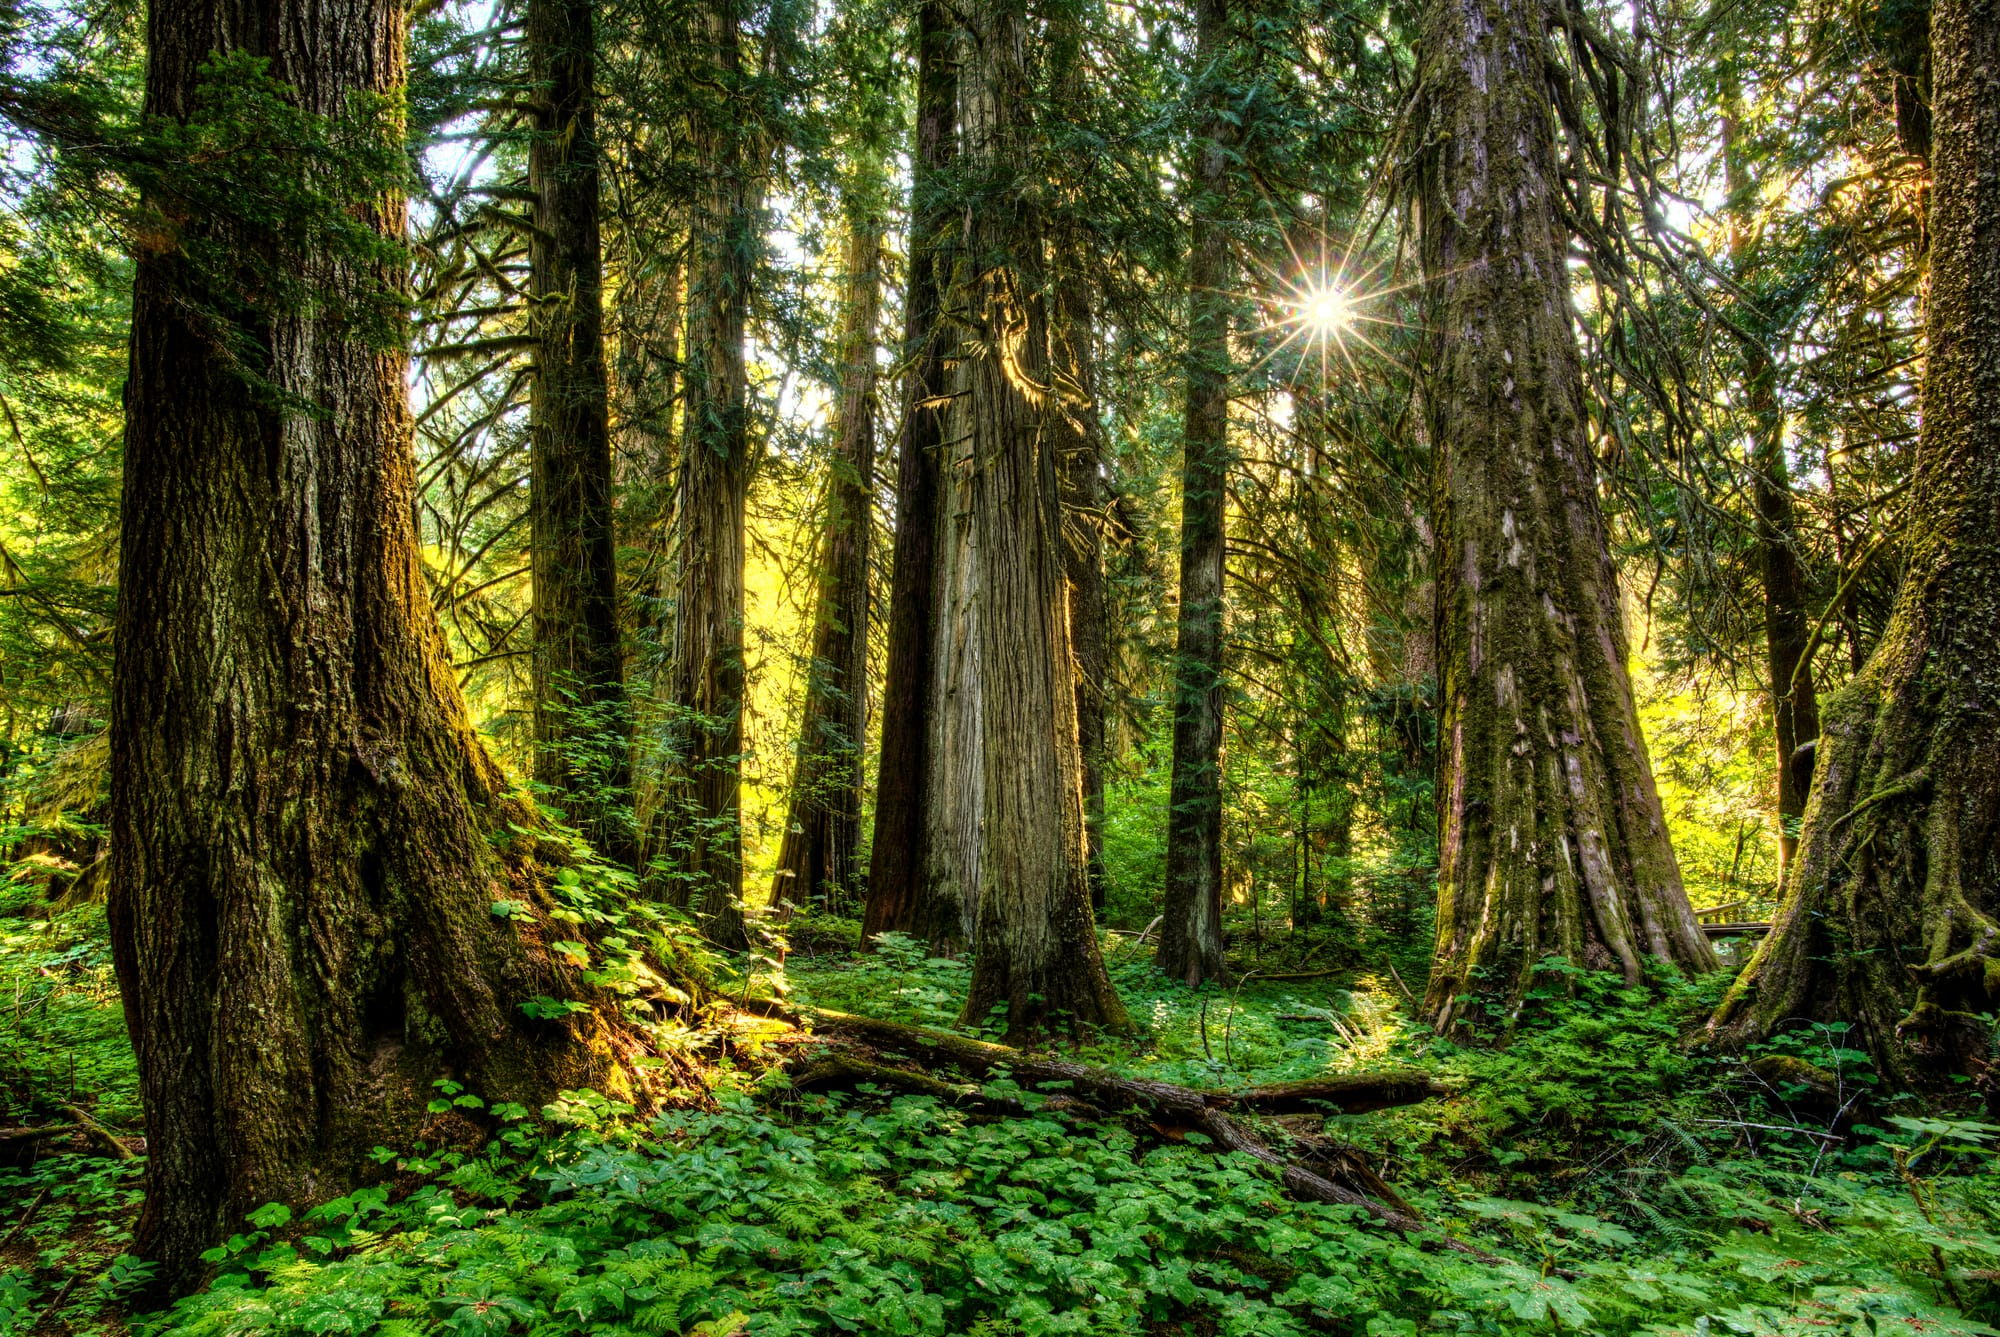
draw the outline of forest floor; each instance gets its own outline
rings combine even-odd
[[[1218,1091],[1352,1072],[1420,1068],[1445,1094],[1386,1110],[1253,1121],[1267,1143],[1324,1147],[1421,1216],[1423,1228],[1400,1234],[1359,1209],[1291,1198],[1266,1166],[1216,1150],[1202,1132],[1106,1114],[994,1070],[935,1095],[862,1084],[805,1093],[791,1084],[821,1044],[784,1022],[719,1011],[679,1037],[703,1061],[708,1088],[649,1118],[582,1092],[540,1112],[484,1111],[476,1094],[444,1083],[439,1105],[490,1119],[494,1136],[477,1152],[381,1148],[386,1181],[304,1215],[266,1207],[218,1253],[215,1284],[168,1313],[134,1318],[123,1303],[147,1273],[127,1255],[143,1164],[132,1067],[97,906],[54,907],[21,889],[0,892],[0,1336],[106,1331],[497,1336],[575,1333],[1217,1334],[1616,1333],[1956,1337],[2000,1325],[2000,1131],[1950,1106],[1882,1098],[1836,1032],[1801,1033],[1774,1050],[1836,1077],[1830,1093],[1689,1043],[1721,983],[1665,980],[1628,992],[1552,969],[1535,1017],[1502,1047],[1455,1045],[1411,1023],[1402,976],[1360,967],[1325,975],[1301,961],[1201,996],[1166,984],[1130,936],[1106,938],[1112,974],[1140,1029],[1139,1039],[1062,1050],[1116,1075]],[[955,1024],[968,968],[896,940],[865,958],[839,947],[790,958],[783,980],[791,1003],[945,1029]]]

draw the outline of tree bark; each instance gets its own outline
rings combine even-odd
[[[868,634],[868,556],[875,446],[877,328],[880,320],[882,228],[871,197],[849,222],[841,395],[835,418],[836,443],[826,503],[813,636],[788,817],[774,877],[773,903],[818,904],[837,911],[857,883],[863,780],[862,752],[866,729]]]
[[[604,349],[598,148],[595,124],[595,26],[592,0],[530,0],[525,17],[533,128],[528,157],[535,225],[530,245],[530,324],[537,366],[530,406],[532,619],[535,777],[578,829],[610,860],[628,865],[637,855],[631,816],[630,715],[624,686],[617,582],[608,378]]]
[[[949,440],[944,446],[947,478],[940,491],[938,586],[933,628],[931,711],[926,749],[924,869],[916,918],[917,931],[936,951],[957,952],[976,942],[985,782],[981,712],[983,684],[979,630],[979,586],[973,515],[974,439],[966,369],[961,365],[956,376]]]
[[[925,0],[917,16],[918,84],[903,355],[908,362],[898,468],[896,522],[875,820],[863,934],[864,948],[882,931],[916,932],[925,866],[930,729],[934,707],[933,657],[940,496],[940,457],[946,417],[938,398],[946,393],[949,376],[935,330],[941,299],[940,266],[947,264],[944,231],[951,219],[943,181],[955,156],[957,81],[950,17],[942,0]]]
[[[1227,426],[1231,361],[1231,242],[1223,219],[1228,193],[1228,161],[1234,137],[1226,111],[1226,60],[1230,20],[1227,0],[1198,0],[1195,61],[1208,109],[1196,147],[1194,217],[1189,286],[1190,323],[1184,436],[1178,639],[1175,659],[1174,732],[1164,919],[1156,963],[1168,976],[1192,986],[1227,978],[1221,926],[1221,755],[1224,683],[1222,658],[1228,473],[1231,463]]]
[[[682,457],[675,502],[675,549],[667,572],[673,623],[669,653],[665,758],[668,777],[654,822],[648,864],[665,864],[650,880],[670,902],[697,908],[711,941],[734,950],[747,945],[742,902],[740,803],[744,679],[745,531],[749,452],[745,334],[756,237],[751,223],[760,201],[748,150],[749,131],[718,116],[701,130],[711,177],[693,224],[695,267],[689,294]],[[733,107],[743,78],[739,9],[735,0],[719,0],[707,16],[717,81]]]
[[[1927,357],[1906,572],[1886,630],[1857,678],[1828,700],[1799,853],[1775,922],[1710,1026],[1721,1038],[1742,1043],[1808,1020],[1848,1020],[1881,1065],[1902,1082],[1985,1068],[1987,1026],[1975,1017],[2000,993],[2000,753],[2000,664],[1993,652],[2000,639],[2000,104],[1991,91],[2000,70],[2000,4],[1993,0],[1936,0],[1932,8],[1931,193]]]
[[[1093,910],[1101,910],[1106,902],[1101,839],[1105,807],[1105,684],[1110,664],[1101,528],[1108,451],[1097,401],[1095,248],[1078,211],[1082,177],[1096,165],[1089,157],[1071,151],[1063,164],[1065,207],[1051,227],[1055,307],[1051,351],[1057,394],[1056,429],[1065,435],[1059,449],[1062,463],[1065,563],[1074,665],[1075,690]],[[1054,103],[1081,117],[1087,100],[1082,27],[1076,10],[1067,8],[1051,21],[1051,84]]]
[[[1493,1004],[1505,1024],[1518,1014],[1538,961],[1551,954],[1637,982],[1649,954],[1691,971],[1712,968],[1715,959],[1690,910],[1670,844],[1632,694],[1617,579],[1607,547],[1588,439],[1567,269],[1567,237],[1559,206],[1554,120],[1545,81],[1547,10],[1540,0],[1500,0],[1484,7],[1428,0],[1420,34],[1429,124],[1417,206],[1434,341],[1426,408],[1436,462],[1438,652],[1442,713],[1438,794],[1441,847],[1436,952],[1425,1008],[1441,1028],[1468,1017],[1465,996]]]
[[[1009,1037],[1035,1036],[1054,1024],[1126,1030],[1130,1024],[1106,974],[1092,916],[1064,569],[1059,464],[1047,420],[1052,408],[1047,316],[1041,291],[1043,224],[1032,190],[1032,102],[1026,67],[1029,23],[1022,0],[988,0],[972,12],[961,107],[967,163],[991,192],[970,217],[963,308],[968,336],[963,348],[978,606],[982,794],[978,943],[965,1017],[982,1023],[1003,1004]]]
[[[567,1087],[623,1090],[599,1009],[556,1022],[528,1019],[519,1005],[539,995],[579,997],[579,986],[541,949],[547,897],[532,888],[509,889],[490,837],[533,819],[474,735],[425,586],[414,522],[415,472],[403,350],[372,343],[340,315],[401,281],[393,260],[298,250],[266,225],[193,212],[168,191],[148,197],[162,223],[136,256],[111,736],[111,939],[146,1111],[149,1187],[137,1239],[169,1295],[199,1284],[205,1251],[263,1201],[324,1201],[367,1175],[377,1142],[417,1131],[434,1077],[451,1074],[488,1099],[537,1105]],[[405,11],[387,0],[284,1],[260,8],[156,0],[149,13],[148,116],[184,121],[195,108],[203,67],[215,53],[260,56],[309,113],[344,115],[353,95],[396,95],[405,85]],[[190,259],[190,254],[252,256],[343,300],[270,307]],[[379,195],[352,203],[350,216],[398,238],[406,221],[400,197]],[[529,901],[533,923],[490,913],[497,897]]]

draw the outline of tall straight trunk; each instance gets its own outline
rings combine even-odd
[[[2000,4],[1993,0],[1934,0],[1931,10],[1932,78],[1928,350],[1906,571],[1886,629],[1857,679],[1829,698],[1800,848],[1775,922],[1711,1025],[1738,1042],[1776,1033],[1804,1019],[1848,1021],[1883,1066],[1904,1082],[1987,1069],[1989,1025],[1979,1019],[2000,987],[2000,713],[2000,662],[1992,650],[2000,634],[2000,107],[1990,83],[2000,65]]]
[[[1095,360],[1097,286],[1092,242],[1078,213],[1079,178],[1095,166],[1090,157],[1071,150],[1063,167],[1068,180],[1066,207],[1050,227],[1055,284],[1051,353],[1058,411],[1054,425],[1061,434],[1065,558],[1086,821],[1093,909],[1102,909],[1106,900],[1101,840],[1105,805],[1105,684],[1109,668],[1109,643],[1101,529],[1108,452],[1097,401]],[[1087,100],[1082,27],[1076,7],[1070,4],[1051,20],[1051,91],[1054,102],[1081,116]]]
[[[790,806],[775,873],[772,902],[818,903],[837,910],[857,883],[867,696],[868,620],[868,558],[875,447],[877,329],[880,321],[882,228],[871,207],[849,221],[841,393],[834,424],[836,440],[821,541],[813,639],[807,672]]]
[[[1436,952],[1425,1008],[1440,1027],[1475,1018],[1468,995],[1510,1024],[1530,988],[1535,963],[1552,954],[1638,982],[1648,955],[1697,971],[1715,963],[1688,904],[1668,836],[1633,698],[1617,577],[1608,551],[1588,438],[1568,276],[1553,115],[1543,66],[1550,13],[1543,0],[1499,0],[1482,7],[1428,0],[1420,33],[1431,146],[1417,202],[1434,341],[1426,407],[1436,471],[1438,651],[1442,716],[1439,772],[1440,858]]]
[[[593,0],[528,0],[525,39],[534,91],[528,164],[536,225],[530,245],[530,325],[537,369],[530,408],[531,479],[532,667],[536,745],[534,774],[565,814],[609,859],[630,864],[637,851],[630,815],[630,724],[624,684],[617,588],[608,380],[604,349],[598,148],[595,125],[595,32]]]
[[[1816,738],[1819,730],[1816,685],[1806,658],[1811,624],[1806,610],[1807,584],[1798,556],[1800,544],[1783,438],[1784,416],[1778,398],[1778,370],[1768,350],[1754,337],[1742,340],[1746,397],[1753,433],[1750,466],[1758,566],[1763,585],[1767,686],[1774,727],[1780,884],[1794,857],[1806,796],[1791,762],[1801,744]],[[1754,231],[1744,214],[1751,186],[1739,141],[1738,94],[1732,79],[1724,88],[1723,144],[1731,214],[1729,247],[1733,270],[1740,283],[1754,263]]]
[[[939,550],[935,575],[938,603],[933,618],[932,681],[926,750],[924,861],[914,928],[937,951],[958,951],[976,942],[985,779],[981,714],[983,684],[979,627],[978,571],[973,518],[973,430],[962,368],[946,448],[946,484],[940,489]]]
[[[668,656],[667,786],[654,821],[649,863],[664,862],[666,899],[699,909],[709,938],[727,948],[747,945],[742,903],[740,804],[744,677],[745,527],[749,456],[745,335],[755,239],[752,222],[759,196],[752,175],[747,131],[719,116],[702,130],[709,178],[694,221],[694,269],[688,298],[685,408],[672,555],[667,574],[672,630]],[[716,81],[732,104],[743,78],[738,0],[718,0],[707,16]]]
[[[1197,142],[1189,294],[1190,323],[1183,452],[1179,614],[1174,693],[1174,734],[1164,914],[1156,960],[1162,972],[1193,987],[1227,977],[1221,923],[1221,752],[1223,717],[1223,637],[1227,483],[1231,461],[1227,427],[1231,362],[1231,255],[1224,215],[1228,196],[1228,161],[1234,137],[1226,111],[1225,65],[1230,19],[1227,0],[1197,0],[1196,76],[1205,82],[1208,110]]]
[[[883,931],[915,931],[924,876],[927,821],[928,742],[933,710],[933,653],[940,496],[940,456],[946,417],[938,400],[949,382],[942,345],[936,337],[950,208],[943,186],[956,152],[957,73],[950,16],[942,0],[924,0],[917,13],[917,97],[903,355],[908,362],[899,451],[896,512],[875,823],[870,859],[863,945]]]
[[[137,255],[130,349],[111,745],[111,942],[145,1105],[149,1184],[137,1241],[168,1294],[191,1290],[205,1273],[201,1256],[264,1201],[321,1202],[368,1176],[376,1144],[417,1133],[436,1076],[449,1073],[491,1099],[537,1105],[565,1088],[619,1089],[603,1012],[532,1021],[519,1005],[540,995],[578,997],[579,986],[539,948],[548,900],[534,888],[509,889],[490,836],[532,821],[474,734],[420,570],[406,354],[363,337],[339,315],[401,279],[393,261],[293,248],[265,223],[195,211],[167,190],[148,196],[166,225]],[[389,0],[280,0],[260,8],[155,0],[149,12],[146,114],[176,122],[197,106],[202,70],[216,53],[260,57],[308,113],[345,114],[355,94],[395,95],[405,86],[405,9]],[[340,300],[264,308],[188,256],[245,256]],[[381,193],[352,203],[348,214],[393,239],[405,227],[403,200]],[[526,899],[539,923],[529,931],[490,912],[496,894]]]
[[[969,56],[961,91],[967,164],[993,191],[969,218],[963,308],[968,337],[961,350],[972,475],[973,559],[977,575],[982,807],[977,950],[964,1016],[982,1022],[1004,1005],[1009,1039],[1025,1039],[1060,1025],[1128,1029],[1130,1024],[1106,974],[1092,915],[1064,568],[1059,463],[1046,419],[1052,410],[1042,258],[1042,221],[1032,189],[1033,132],[1026,58],[1030,24],[1021,0],[986,0],[968,14]]]

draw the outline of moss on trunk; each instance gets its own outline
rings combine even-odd
[[[1421,35],[1428,123],[1417,205],[1432,334],[1426,413],[1436,459],[1437,658],[1441,692],[1439,904],[1436,955],[1425,1007],[1441,1026],[1467,1016],[1466,996],[1489,1000],[1506,1020],[1519,1010],[1537,961],[1552,954],[1637,981],[1647,955],[1690,969],[1710,969],[1714,958],[1689,909],[1668,837],[1633,699],[1616,574],[1606,545],[1575,341],[1545,37],[1551,14],[1540,0],[1428,0]]]
[[[2000,711],[2000,370],[2000,106],[1990,84],[2000,66],[2000,4],[1993,0],[1940,0],[1932,6],[1930,285],[1925,323],[1929,341],[1906,573],[1888,626],[1859,676],[1824,703],[1814,781],[1798,853],[1775,923],[1711,1024],[1719,1039],[1742,1043],[1811,1020],[1851,1021],[1878,1062],[1905,1083],[1987,1069],[1986,1026],[1975,1018],[2000,992]]]

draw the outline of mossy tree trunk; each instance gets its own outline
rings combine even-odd
[[[756,237],[752,221],[761,201],[752,166],[752,134],[727,114],[740,106],[743,65],[737,0],[718,0],[704,16],[722,106],[709,110],[701,131],[710,175],[691,226],[695,258],[687,304],[684,422],[666,595],[672,617],[662,748],[667,779],[648,833],[649,882],[675,903],[697,908],[710,939],[729,949],[747,945],[742,902],[740,805],[744,686],[745,522],[750,458],[745,337]]]
[[[943,181],[956,154],[957,73],[952,20],[941,0],[927,0],[918,7],[916,35],[918,65],[908,275],[904,309],[903,356],[908,359],[897,475],[896,512],[875,823],[870,858],[864,945],[882,931],[917,931],[925,868],[930,733],[935,703],[933,688],[941,484],[940,456],[947,416],[942,408],[950,374],[936,333],[950,208]]]
[[[1221,925],[1221,752],[1223,725],[1223,645],[1227,486],[1231,461],[1228,433],[1231,357],[1231,253],[1225,217],[1233,123],[1227,118],[1225,65],[1230,19],[1227,0],[1200,0],[1196,8],[1196,78],[1203,82],[1207,111],[1195,148],[1192,252],[1189,273],[1189,343],[1183,451],[1179,609],[1174,674],[1174,727],[1164,915],[1156,960],[1163,973],[1192,987],[1227,976]]]
[[[1043,277],[1043,220],[1030,186],[1034,154],[1027,52],[1031,27],[1021,0],[987,0],[971,11],[961,99],[965,157],[986,198],[969,215],[962,309],[968,335],[961,349],[972,478],[973,558],[977,576],[982,786],[978,945],[965,1016],[979,1021],[1004,1004],[1009,1037],[1033,1036],[1055,1025],[1126,1029],[1130,1024],[1105,972],[1092,913],[1066,593],[1058,434],[1048,429],[1052,393]]]
[[[1989,1026],[1978,1019],[2000,992],[2000,764],[2000,563],[2000,102],[1992,91],[2000,70],[2000,4],[1993,0],[1936,0],[1931,9],[1930,246],[1926,365],[1906,571],[1887,627],[1859,676],[1825,702],[1815,776],[1798,854],[1775,922],[1711,1024],[1721,1038],[1741,1043],[1818,1019],[1851,1022],[1879,1063],[1904,1082],[1987,1068]]]
[[[129,372],[111,759],[111,938],[145,1105],[149,1181],[136,1249],[157,1261],[163,1291],[188,1291],[205,1271],[200,1256],[264,1201],[324,1201],[367,1176],[376,1144],[417,1133],[433,1077],[451,1074],[487,1098],[536,1105],[569,1086],[619,1090],[603,1012],[588,1010],[562,1022],[530,1020],[520,1005],[540,995],[580,997],[577,984],[542,951],[538,893],[509,888],[489,837],[531,819],[473,733],[420,568],[405,353],[365,338],[339,314],[349,303],[258,305],[188,255],[236,255],[364,305],[402,277],[394,261],[294,251],[282,235],[153,194],[162,226],[137,257]],[[146,113],[181,121],[195,109],[204,65],[217,53],[260,56],[309,113],[344,114],[353,95],[396,95],[405,83],[405,10],[386,0],[285,1],[261,8],[156,0],[150,9]],[[380,195],[353,203],[352,216],[395,238],[405,225],[401,198]],[[489,908],[505,897],[527,897],[538,913],[510,921]]]
[[[624,684],[617,582],[608,378],[604,349],[603,280],[594,79],[596,65],[594,0],[529,0],[525,21],[533,124],[528,169],[535,225],[530,244],[530,318],[536,369],[530,409],[532,554],[532,675],[536,745],[534,775],[575,825],[610,859],[629,864],[637,854],[630,812],[630,719]]]
[[[773,883],[773,901],[840,909],[857,884],[867,697],[869,543],[875,448],[877,332],[881,315],[882,243],[878,184],[865,180],[850,210],[840,396],[834,420],[835,444],[819,558],[813,634],[789,808]]]
[[[1420,167],[1418,215],[1434,342],[1426,405],[1436,471],[1438,651],[1442,715],[1438,795],[1441,843],[1436,953],[1425,1009],[1441,1027],[1467,1017],[1470,994],[1511,1021],[1529,990],[1534,964],[1550,954],[1639,981],[1647,955],[1696,971],[1712,967],[1714,957],[1692,916],[1670,844],[1633,698],[1619,593],[1599,505],[1572,314],[1545,36],[1552,14],[1540,0],[1428,0],[1420,30],[1430,149]]]

